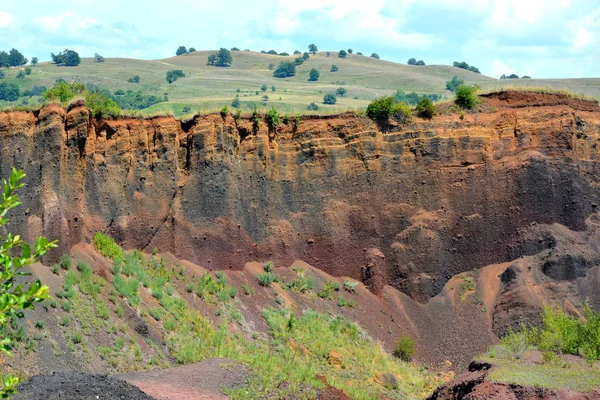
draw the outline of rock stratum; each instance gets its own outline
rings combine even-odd
[[[157,249],[210,268],[241,270],[247,261],[271,259],[287,266],[299,258],[335,276],[347,276],[362,280],[377,295],[387,283],[423,303],[441,292],[448,280],[459,273],[546,252],[538,261],[547,280],[571,280],[581,295],[597,279],[595,269],[598,239],[589,226],[600,202],[599,179],[600,110],[598,103],[559,95],[513,92],[503,92],[484,96],[482,112],[460,116],[457,112],[438,115],[432,121],[415,118],[406,125],[382,125],[352,113],[330,116],[304,116],[298,125],[291,121],[270,131],[263,121],[256,130],[248,117],[237,120],[232,116],[208,115],[181,122],[171,117],[96,120],[82,104],[67,109],[52,105],[37,111],[0,111],[0,176],[7,176],[12,166],[25,170],[27,189],[22,192],[23,206],[13,212],[12,228],[31,240],[39,235],[60,239],[60,248],[48,257],[54,259],[77,243],[90,242],[95,231],[107,232],[127,248]],[[533,273],[517,263],[503,274],[504,293],[493,319],[501,328],[515,321],[505,311],[524,303],[512,290],[517,274]]]

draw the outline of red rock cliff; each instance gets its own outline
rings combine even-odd
[[[350,114],[322,117],[306,116],[296,128],[292,122],[270,133],[263,122],[256,133],[247,118],[236,122],[231,116],[207,115],[183,123],[169,117],[146,119],[93,120],[83,106],[68,111],[52,105],[37,112],[0,112],[0,174],[5,177],[14,165],[27,173],[23,204],[11,223],[29,239],[41,234],[60,239],[63,250],[80,241],[89,241],[96,230],[108,232],[127,247],[174,252],[175,256],[215,268],[241,268],[246,261],[272,259],[281,263],[300,258],[334,275],[346,275],[378,282],[383,280],[423,301],[439,291],[449,277],[459,272],[537,252],[553,243],[529,234],[531,223],[560,223],[578,231],[585,228],[584,221],[600,201],[597,176],[600,111],[597,103],[555,95],[500,93],[486,98],[488,113],[468,114],[462,121],[457,114],[437,116],[431,121],[417,119],[406,125],[381,127],[366,118]],[[376,262],[372,261],[370,249],[378,249]]]

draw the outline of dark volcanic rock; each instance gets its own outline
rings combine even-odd
[[[113,400],[153,400],[154,398],[147,395],[138,388],[124,381],[103,375],[95,375],[82,373],[68,372],[62,372],[49,375],[40,375],[32,377],[19,386],[18,394],[11,398],[15,400],[38,400],[42,399],[49,400],[96,400],[100,399]]]

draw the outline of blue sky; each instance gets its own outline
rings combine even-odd
[[[322,50],[354,49],[368,55],[375,51],[383,59],[404,63],[411,57],[424,60],[428,64],[450,64],[454,61],[465,61],[478,67],[483,73],[494,77],[512,73],[540,78],[600,77],[600,0],[275,0],[231,1],[180,0],[176,1],[70,0],[6,0],[0,7],[0,49],[18,48],[29,58],[36,55],[41,60],[49,60],[49,53],[71,48],[87,58],[98,52],[106,57],[127,57],[154,59],[172,56],[179,45],[192,46],[199,50],[235,46],[257,51],[273,49],[280,51],[306,50],[307,45],[314,42]]]

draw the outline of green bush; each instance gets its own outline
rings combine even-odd
[[[394,110],[394,99],[390,96],[386,96],[374,100],[368,105],[366,113],[368,117],[374,120],[383,121],[388,120],[391,116]]]
[[[407,104],[403,102],[398,102],[400,103],[395,104],[393,108],[392,115],[393,118],[398,121],[402,123],[406,122],[410,120],[413,114],[411,109],[408,104]]]
[[[337,97],[333,94],[326,94],[323,99],[323,103],[332,105],[336,104],[337,100]]]
[[[353,293],[357,293],[356,289],[358,285],[358,282],[353,282],[349,280],[346,279],[344,282],[344,289],[349,292]]]
[[[527,351],[529,346],[526,333],[522,331],[520,332],[514,332],[511,326],[505,335],[501,338],[502,344],[508,353],[512,358],[520,360]]]
[[[419,102],[416,107],[417,115],[421,118],[429,119],[433,118],[433,117],[435,113],[435,107],[432,101],[428,98],[424,98],[419,101]]]
[[[317,293],[319,297],[330,300],[333,298],[334,292],[335,292],[340,290],[340,286],[339,282],[335,282],[330,280],[327,280],[321,289],[320,289],[318,293]]]
[[[460,107],[466,109],[473,109],[478,103],[478,98],[476,95],[478,88],[476,85],[471,86],[465,85],[460,85],[456,90],[456,94],[455,103]]]
[[[270,130],[274,130],[281,122],[280,116],[278,111],[273,106],[266,114],[266,118],[267,126],[268,126]]]
[[[410,337],[406,335],[400,337],[393,353],[395,357],[407,362],[411,361],[413,356],[416,352],[416,345],[415,340]]]
[[[278,280],[278,275],[272,272],[265,272],[265,273],[257,275],[257,280],[260,286],[267,287]]]
[[[320,76],[320,72],[316,69],[314,68],[312,68],[309,73],[309,81],[316,81],[318,80]]]
[[[97,250],[104,256],[113,260],[120,259],[123,257],[123,251],[114,241],[114,240],[105,234],[100,232],[97,232],[94,237],[94,245]]]
[[[68,270],[70,269],[72,265],[72,261],[71,257],[67,254],[64,254],[61,258],[61,262],[60,264],[63,270]]]
[[[244,291],[245,295],[249,295],[248,296],[257,294],[255,288],[247,284],[241,284],[242,288]]]

